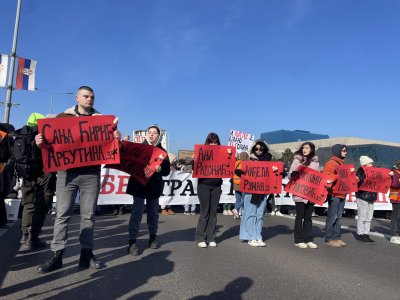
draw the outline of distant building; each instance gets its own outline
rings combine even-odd
[[[330,135],[322,134],[310,133],[309,131],[301,130],[295,130],[291,131],[282,129],[282,130],[273,131],[269,132],[261,133],[261,139],[265,141],[269,144],[277,144],[294,142],[314,140],[324,139],[328,139]]]
[[[353,164],[357,167],[359,166],[359,157],[362,155],[366,155],[374,160],[375,165],[387,168],[391,168],[400,157],[400,143],[373,140],[351,137],[335,137],[335,138],[312,140],[308,140],[316,145],[316,154],[319,159],[320,164],[322,167],[332,155],[331,148],[334,144],[342,144],[346,145],[348,149],[348,153],[346,157],[346,163]],[[293,152],[297,151],[301,145],[302,141],[295,142],[276,144],[270,145],[270,149],[274,156],[274,157],[279,158],[286,149],[290,149]]]

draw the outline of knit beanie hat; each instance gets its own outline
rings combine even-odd
[[[337,157],[343,159],[344,157],[342,155],[342,149],[347,146],[341,144],[336,144],[332,146],[331,149],[332,154]]]
[[[360,162],[361,166],[364,166],[370,163],[373,163],[373,160],[367,156],[361,156],[360,158]]]

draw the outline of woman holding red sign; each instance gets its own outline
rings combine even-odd
[[[262,238],[262,230],[266,205],[266,201],[268,197],[268,194],[257,194],[243,193],[243,198],[244,204],[240,227],[240,233],[239,238],[242,240],[247,240],[249,245],[255,247],[265,247],[266,245]],[[250,149],[250,160],[257,161],[270,161],[272,157],[267,144],[262,140],[256,140]]]
[[[221,186],[223,182],[221,178],[198,178],[197,192],[200,204],[200,214],[196,230],[195,237],[198,247],[202,248],[211,247],[216,247],[215,237],[217,218],[217,210],[222,192]],[[219,137],[216,133],[209,133],[205,141],[205,145],[221,145]]]
[[[295,202],[296,212],[294,231],[295,246],[303,249],[306,248],[316,249],[317,245],[312,242],[311,234],[312,228],[312,215],[314,208],[314,203],[293,194],[293,201]],[[315,170],[319,170],[319,160],[315,153],[315,145],[310,142],[304,142],[301,146],[294,154],[294,158],[289,171],[289,179],[295,178],[299,175],[298,170],[300,166],[307,167]]]
[[[355,193],[356,199],[358,216],[357,223],[357,231],[356,240],[366,243],[371,244],[376,243],[369,236],[371,222],[373,217],[374,209],[374,204],[377,199],[377,193],[375,192],[359,190]],[[360,187],[366,177],[363,167],[373,167],[373,160],[367,156],[360,156],[360,167],[357,171],[356,175],[359,179],[358,186]]]
[[[129,238],[128,253],[135,256],[139,254],[139,250],[136,241],[144,209],[144,203],[146,199],[147,222],[149,234],[148,247],[156,250],[160,245],[156,239],[157,235],[159,215],[159,198],[162,193],[163,187],[163,176],[168,176],[170,172],[170,162],[167,155],[159,167],[157,165],[155,172],[145,186],[132,176],[130,178],[127,187],[126,193],[133,196],[134,201],[129,222]],[[152,125],[147,128],[146,139],[143,143],[157,147],[166,152],[164,148],[161,145],[162,136],[160,128],[156,125]]]

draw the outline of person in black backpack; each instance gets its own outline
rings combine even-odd
[[[41,150],[36,146],[35,137],[38,133],[37,126],[37,119],[45,117],[37,113],[32,113],[29,118],[27,124],[15,132],[15,139],[14,139],[12,160],[15,166],[17,176],[22,179],[21,191],[22,193],[22,199],[21,203],[23,208],[22,214],[21,227],[22,236],[20,241],[28,251],[33,248],[42,248],[46,246],[45,242],[41,241],[39,237],[48,211],[51,206],[56,183],[56,177],[55,173],[44,173],[41,154]]]

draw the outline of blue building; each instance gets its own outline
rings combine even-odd
[[[269,144],[276,144],[293,142],[304,141],[323,139],[328,139],[329,137],[328,135],[322,134],[310,133],[309,131],[299,130],[295,130],[291,131],[282,129],[282,130],[273,131],[269,132],[261,133],[261,139],[266,141]]]

